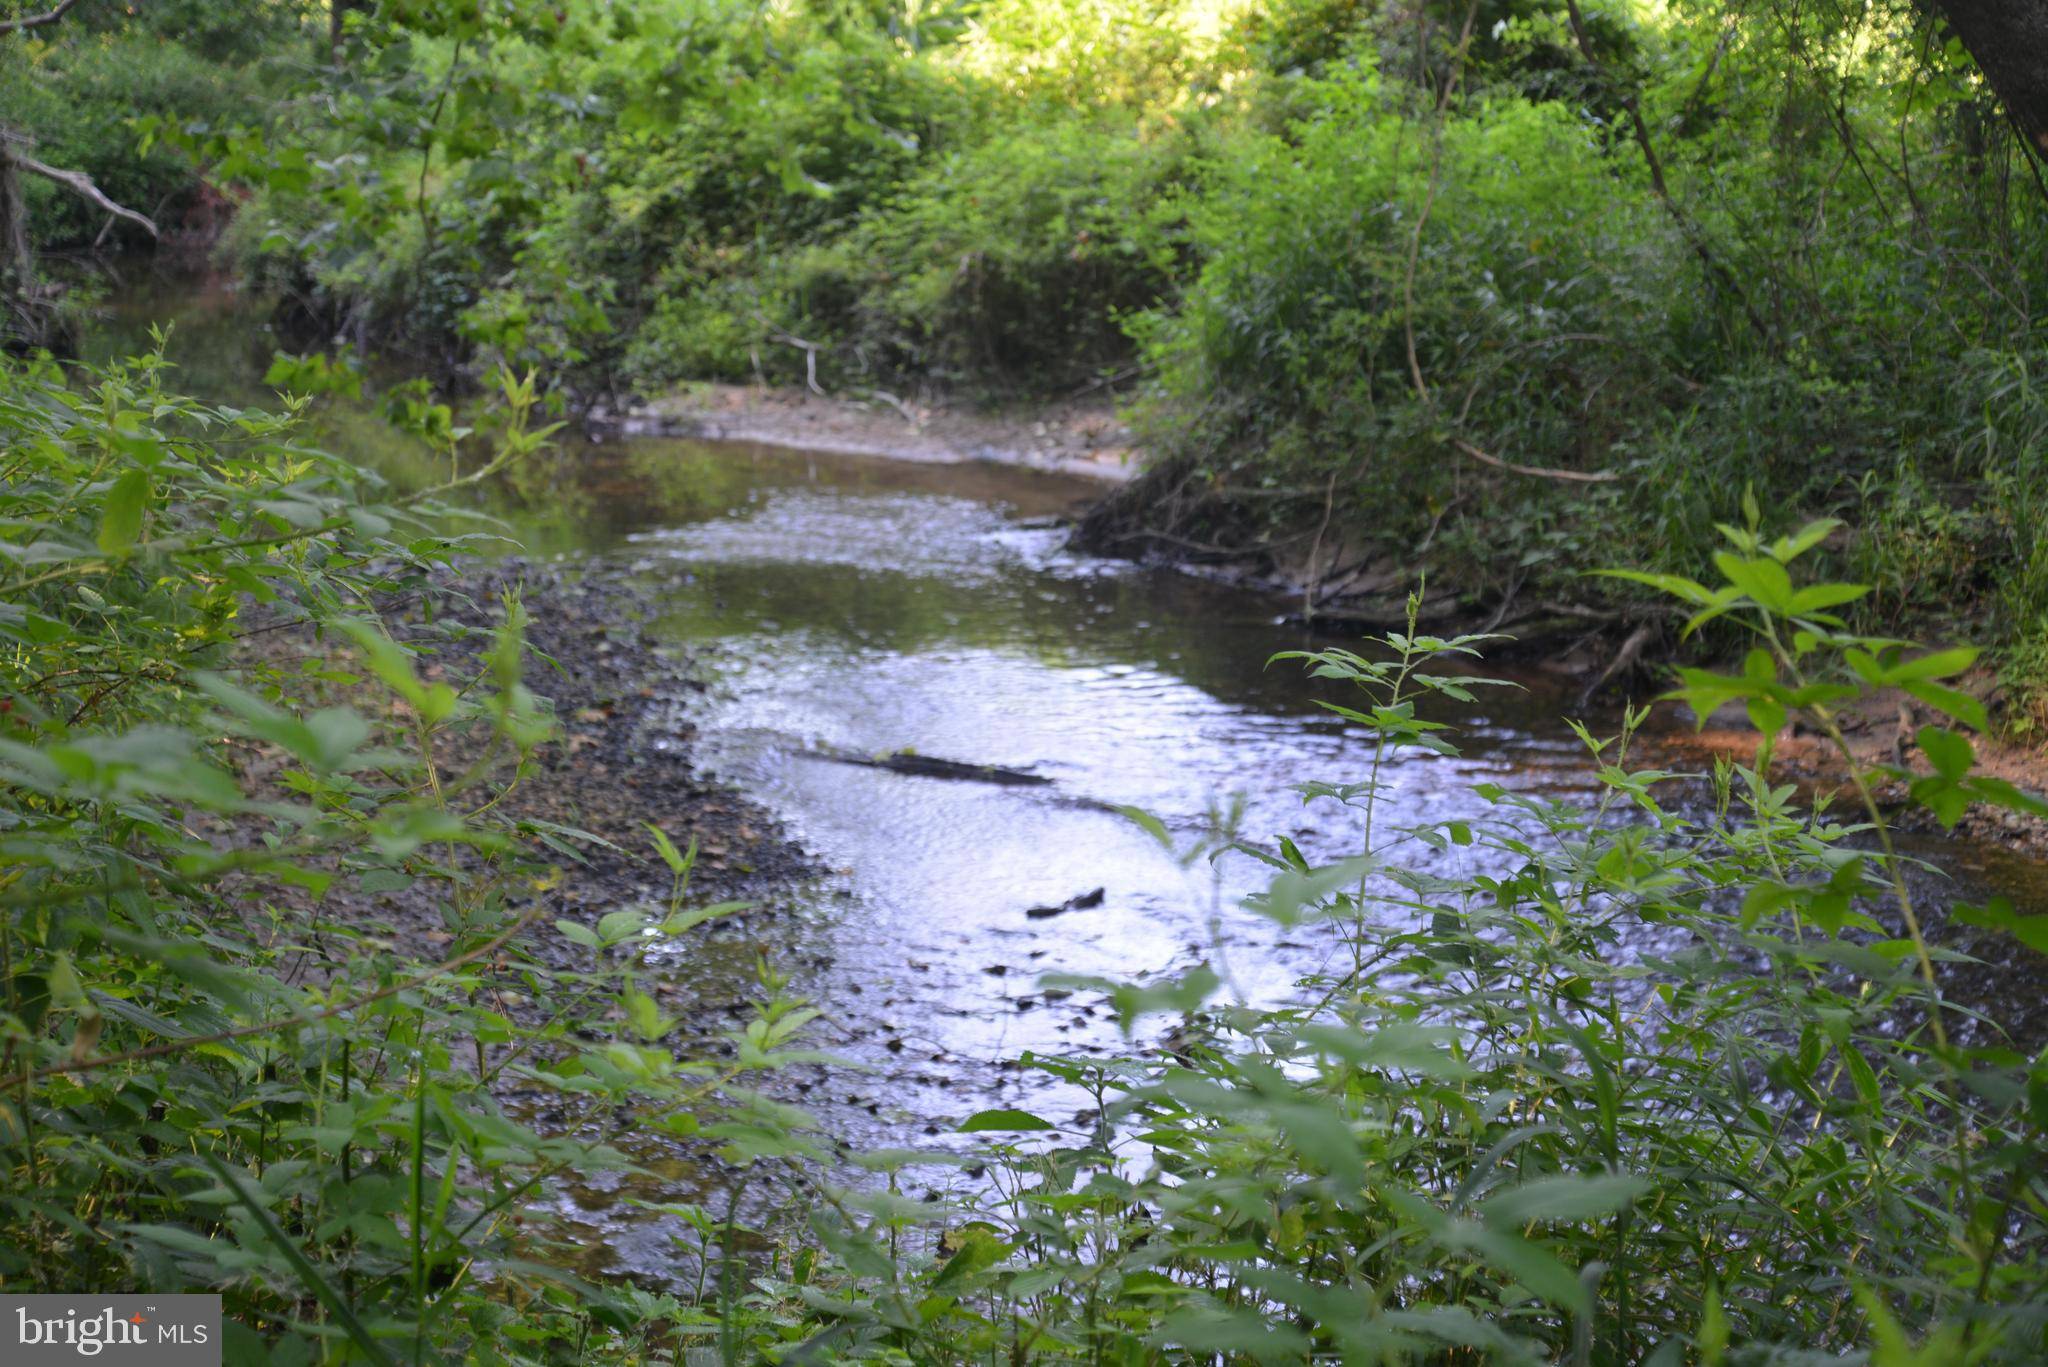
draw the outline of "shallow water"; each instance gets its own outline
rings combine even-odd
[[[1305,809],[1288,786],[1307,780],[1358,781],[1371,760],[1368,738],[1316,706],[1330,692],[1271,655],[1313,643],[1272,600],[1170,572],[1068,554],[1058,522],[1099,490],[1087,480],[984,464],[912,464],[729,444],[651,439],[572,449],[547,486],[497,503],[531,553],[602,556],[658,592],[658,628],[710,688],[676,717],[697,725],[700,762],[775,814],[827,872],[796,893],[773,948],[803,991],[831,1008],[823,1043],[873,1071],[822,1074],[806,1096],[836,1136],[857,1145],[936,1140],[965,1114],[988,1105],[1034,1103],[1063,1120],[1076,1102],[1008,1064],[1021,1052],[1110,1048],[1118,1037],[1097,993],[1047,994],[1043,973],[1142,978],[1212,961],[1242,997],[1272,1000],[1337,952],[1329,938],[1280,928],[1237,905],[1263,879],[1248,859],[1185,864],[1113,807],[1140,806],[1188,841],[1234,805],[1248,837],[1290,836],[1313,859],[1353,852],[1359,832],[1328,803]],[[1483,813],[1474,782],[1592,799],[1593,769],[1562,719],[1569,696],[1539,674],[1521,674],[1459,715],[1461,758],[1402,760],[1390,772],[1391,809],[1401,822]],[[273,344],[250,303],[218,288],[143,279],[126,284],[94,350],[134,346],[140,319],[178,315],[170,354],[188,368],[182,382],[209,397],[248,403]],[[560,1192],[561,1213],[596,1225],[609,1267],[658,1277],[672,1253],[670,1223],[621,1217],[610,1185]],[[2043,866],[1992,844],[1920,844],[1970,894],[1992,887],[2036,907],[2045,903]],[[1022,788],[912,776],[827,758],[901,751],[1029,771],[1052,782]],[[424,478],[419,454],[363,418],[330,419],[325,439],[404,484]],[[2040,980],[2040,964],[2001,944],[2007,967],[1987,980],[1987,1000]],[[733,954],[676,958],[672,973],[735,972]],[[1027,913],[1101,888],[1101,904],[1042,919]]]

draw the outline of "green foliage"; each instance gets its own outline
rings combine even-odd
[[[549,910],[577,834],[496,814],[553,720],[521,680],[523,606],[513,597],[488,638],[379,620],[375,605],[430,589],[459,544],[434,504],[536,446],[534,383],[502,377],[494,453],[482,456],[430,395],[401,393],[399,416],[447,448],[449,481],[415,499],[379,501],[358,470],[293,443],[297,418],[205,407],[164,390],[155,356],[106,376],[0,371],[6,697],[0,744],[0,1160],[0,1273],[11,1286],[218,1287],[229,1299],[232,1360],[628,1361],[714,1339],[723,1360],[1404,1361],[1461,1352],[1491,1361],[1647,1362],[1869,1353],[1869,1361],[2032,1362],[2044,1352],[2048,1062],[1947,996],[1946,974],[1968,957],[1931,937],[1871,786],[1890,776],[1945,824],[1976,803],[2048,815],[2048,803],[1974,770],[1983,706],[1950,686],[1976,651],[1921,651],[1847,627],[1865,587],[1804,579],[1837,523],[1767,536],[1755,498],[1722,536],[1712,581],[1645,569],[1617,575],[1755,643],[1739,673],[1685,670],[1678,693],[1700,719],[1740,704],[1766,737],[1755,766],[1721,764],[1704,806],[1629,759],[1640,711],[1611,739],[1581,731],[1605,789],[1595,806],[1479,785],[1486,816],[1402,825],[1381,779],[1390,758],[1456,758],[1455,710],[1491,683],[1468,672],[1486,640],[1405,629],[1367,646],[1288,655],[1349,694],[1327,706],[1378,739],[1366,772],[1302,782],[1302,799],[1365,812],[1361,847],[1325,866],[1246,837],[1228,812],[1183,849],[1164,823],[1132,814],[1184,861],[1250,856],[1273,869],[1254,911],[1347,950],[1282,1006],[1248,1004],[1220,952],[1173,981],[1059,983],[1107,993],[1140,1048],[1026,1062],[1090,1099],[1072,1122],[998,1106],[961,1122],[967,1150],[867,1154],[857,1184],[802,1138],[803,1117],[740,1086],[746,1074],[806,1060],[807,1008],[764,966],[759,1007],[712,1061],[677,1057],[680,1020],[643,986],[646,952],[736,908],[690,904],[696,850],[648,829],[671,895],[583,922]],[[561,1175],[636,1166],[635,1136],[713,1139],[735,1184],[727,1217],[669,1204],[697,1239],[699,1287],[681,1298],[589,1284],[562,1271],[537,1199]],[[1856,772],[1837,714],[1873,688],[1902,688],[1949,719],[1920,732],[1926,771]],[[1770,738],[1796,718],[1841,750],[1859,811],[1803,810],[1771,771]],[[765,1179],[796,1182],[809,1222],[757,1256],[740,1252],[739,1192]],[[406,885],[438,890],[437,950],[366,913],[362,895]],[[2042,920],[1997,902],[1949,916],[2038,949]],[[559,1102],[568,1122],[534,1129],[500,1105],[506,1087]],[[331,643],[307,656],[251,648],[275,626]],[[276,373],[313,389],[349,372],[281,356]],[[966,1174],[913,1201],[905,1180],[947,1166]]]
[[[1827,548],[1837,568],[1873,584],[1863,620],[1889,628],[1989,622],[2016,695],[2034,695],[2042,610],[2030,513],[2045,485],[2025,451],[2041,445],[2039,300],[2048,204],[1955,46],[1941,47],[1915,10],[1680,7],[1658,21],[1621,9],[1590,10],[1587,57],[1556,6],[1481,6],[1469,31],[1454,12],[1395,17],[1303,4],[1247,25],[1250,48],[1290,73],[1258,84],[1241,127],[1210,145],[1203,191],[1189,201],[1195,275],[1181,297],[1133,328],[1159,380],[1139,424],[1159,472],[1127,502],[1127,525],[1255,554],[1326,522],[1357,550],[1425,568],[1479,602],[1580,599],[1596,553],[1696,574],[1745,487],[1792,515],[1842,517],[1849,529]],[[1643,151],[1623,98],[1643,110]]]
[[[1385,7],[1312,0],[1275,4],[745,5],[699,0],[686,5],[484,10],[428,5],[358,16],[326,100],[232,139],[198,138],[225,173],[263,186],[238,234],[251,260],[308,278],[330,314],[438,366],[538,365],[583,394],[709,378],[812,384],[829,391],[934,385],[972,394],[1060,393],[1143,372],[1151,381],[1134,417],[1158,473],[1128,500],[1129,525],[1256,554],[1326,521],[1348,548],[1428,571],[1470,601],[1578,600],[1598,551],[1673,572],[1700,573],[1743,487],[1800,516],[1842,518],[1833,567],[1873,584],[1864,620],[1892,630],[1988,616],[2021,727],[2033,713],[2048,588],[2037,568],[2040,337],[2048,204],[1962,50],[1904,0],[1863,7],[1584,7],[1578,30],[1558,2]]]
[[[1929,939],[1863,772],[1854,775],[1855,812],[1802,811],[1771,774],[1768,740],[1756,766],[1721,765],[1708,808],[1677,796],[1678,775],[1631,765],[1638,711],[1613,738],[1581,732],[1606,789],[1593,808],[1481,784],[1487,818],[1397,826],[1388,807],[1353,857],[1311,868],[1290,845],[1237,847],[1275,869],[1271,892],[1250,902],[1297,935],[1321,925],[1353,951],[1286,1007],[1251,1007],[1205,965],[1176,994],[1148,984],[1140,1011],[1182,1016],[1163,1049],[1029,1062],[1090,1098],[1073,1124],[1006,1110],[971,1116],[963,1132],[1026,1132],[976,1149],[993,1175],[943,1212],[877,1206],[864,1229],[834,1230],[828,1245],[863,1293],[829,1300],[774,1278],[759,1285],[831,1315],[813,1348],[918,1361],[1175,1362],[2035,1362],[2048,1348],[2044,1150],[2048,1134],[2048,1055],[2029,1055],[1944,995],[1946,970],[1965,957]],[[1769,731],[1796,714],[1850,756],[1835,711],[1873,686],[1909,686],[1967,727],[1984,719],[1937,682],[1968,666],[1974,651],[1921,654],[1847,632],[1836,612],[1866,590],[1794,579],[1794,569],[1834,528],[1823,522],[1776,540],[1729,528],[1717,583],[1635,574],[1702,613],[1738,620],[1758,646],[1740,675],[1688,671],[1681,694],[1701,716],[1742,701]],[[1477,644],[1422,636],[1411,627],[1363,654],[1333,649],[1292,657],[1364,696],[1339,712],[1382,739],[1369,773],[1302,788],[1307,800],[1381,809],[1380,761],[1401,748],[1455,757],[1454,730],[1417,717],[1420,699],[1468,699],[1472,679],[1437,667]],[[1930,726],[1912,796],[1950,821],[1953,799],[2048,812],[2048,804],[1978,775],[1962,732]],[[2000,904],[1953,914],[2039,946],[2043,922]]]
[[[7,43],[0,115],[141,208],[207,173],[252,186],[237,251],[331,322],[489,385],[499,413],[473,431],[423,383],[389,390],[385,411],[446,463],[440,485],[404,500],[294,440],[296,417],[208,407],[167,392],[154,357],[106,376],[0,371],[0,1275],[10,1287],[211,1287],[228,1294],[236,1360],[603,1361],[714,1353],[723,1361],[1731,1361],[2028,1362],[2043,1357],[2048,1061],[1946,997],[1945,921],[2042,947],[2042,922],[1998,903],[1935,914],[1912,897],[1872,785],[1888,777],[1944,825],[1981,803],[2042,814],[2042,802],[1976,770],[1974,733],[1995,719],[1958,681],[1979,657],[1874,636],[1904,621],[1990,621],[2005,678],[2037,726],[2048,642],[2041,315],[2048,214],[1966,55],[1909,6],[1588,6],[1579,26],[1556,4],[1147,3],[502,5],[428,1],[351,11],[339,49],[314,49],[321,98],[252,108],[251,64],[310,51],[290,6],[267,28],[177,9],[183,42],[100,19]],[[446,499],[538,450],[543,389],[757,375],[841,387],[928,379],[975,391],[1063,388],[1136,360],[1154,381],[1141,413],[1172,533],[1252,548],[1317,517],[1371,551],[1439,566],[1476,597],[1581,593],[1592,564],[1635,564],[1600,587],[1678,603],[1687,630],[1746,646],[1739,672],[1687,669],[1678,694],[1700,719],[1739,706],[1764,737],[1756,764],[1719,767],[1704,806],[1629,760],[1632,733],[1584,738],[1605,786],[1595,809],[1480,786],[1488,818],[1399,826],[1381,777],[1391,754],[1451,755],[1476,639],[1405,632],[1300,658],[1380,742],[1368,772],[1303,781],[1303,800],[1365,811],[1363,846],[1328,866],[1242,836],[1227,812],[1181,858],[1256,857],[1274,870],[1257,911],[1347,949],[1281,1009],[1240,1000],[1221,952],[1174,982],[1098,983],[1129,1028],[1177,1025],[1124,1057],[1029,1060],[1093,1102],[1076,1122],[1001,1106],[967,1118],[963,1153],[872,1154],[849,1186],[742,1077],[798,1058],[812,1012],[763,967],[760,1005],[713,1061],[678,1056],[679,1019],[642,985],[645,949],[734,909],[689,903],[695,849],[648,832],[671,896],[584,923],[548,901],[579,837],[500,813],[552,718],[522,680],[521,604],[488,639],[378,618],[378,605],[439,591],[461,541]],[[562,1173],[634,1167],[630,1130],[716,1142],[738,1179],[724,1220],[683,1205],[704,1280],[682,1299],[580,1282],[528,1207]],[[1771,770],[1772,738],[1796,720],[1842,749],[1839,709],[1887,687],[1944,718],[1919,732],[1920,769],[1856,774],[1852,810],[1802,810]],[[747,1181],[797,1165],[809,1228],[753,1257],[734,1213]],[[399,885],[438,891],[434,953],[360,907]],[[357,384],[352,367],[281,354],[269,379],[302,396]],[[560,1103],[568,1123],[536,1129],[499,1104],[510,1085]],[[964,1166],[945,1201],[906,1198],[906,1173]],[[50,242],[98,232],[37,205]],[[318,646],[302,658],[256,648],[274,630]]]
[[[1664,400],[1656,356],[1678,303],[1666,289],[1679,249],[1644,195],[1617,184],[1596,140],[1560,106],[1493,102],[1446,126],[1435,141],[1405,122],[1401,87],[1366,71],[1313,84],[1304,113],[1280,133],[1249,132],[1219,147],[1205,191],[1192,206],[1189,236],[1203,268],[1180,305],[1147,327],[1148,351],[1162,378],[1149,436],[1165,450],[1196,448],[1219,464],[1253,451],[1259,479],[1287,485],[1338,469],[1355,495],[1391,486],[1446,499],[1456,479],[1444,456],[1437,391],[1472,430],[1526,433],[1558,464],[1577,464],[1609,448],[1630,411]],[[1426,501],[1403,498],[1401,515],[1427,517]]]
[[[149,143],[142,126],[157,121],[217,126],[257,116],[272,84],[271,60],[288,55],[299,40],[301,15],[293,5],[210,7],[182,4],[96,14],[84,6],[58,24],[8,36],[0,45],[0,125],[32,140],[41,161],[87,173],[112,199],[173,227],[208,196],[204,178],[190,160],[171,147]],[[33,179],[26,186],[34,242],[44,248],[84,246],[100,240],[107,216],[75,195]],[[117,223],[111,233],[118,244],[148,239],[131,226]]]
[[[653,312],[635,333],[625,364],[636,380],[660,382],[692,377],[744,379],[765,372],[796,379],[808,370],[799,341],[819,347],[826,381],[875,381],[911,375],[942,383],[997,388],[1079,384],[1127,355],[1120,319],[1151,305],[1167,287],[1177,258],[1171,185],[1178,159],[1172,134],[1140,138],[1125,122],[1102,126],[1062,123],[1028,127],[937,159],[857,218],[836,239],[793,249],[753,267],[741,253],[718,265],[699,254],[665,274]]]
[[[230,1362],[337,1360],[531,1362],[634,1358],[704,1318],[676,1300],[587,1284],[544,1260],[555,1236],[530,1208],[558,1173],[635,1169],[625,1131],[684,1139],[715,1121],[742,1165],[801,1150],[785,1114],[760,1111],[730,1092],[738,1076],[781,1065],[806,1014],[765,977],[762,1015],[730,1032],[727,1061],[697,1064],[667,1042],[680,1024],[639,987],[645,953],[731,908],[687,905],[689,858],[657,842],[676,879],[671,903],[545,929],[548,898],[580,836],[498,815],[499,799],[554,730],[551,712],[522,682],[524,607],[508,597],[494,632],[384,623],[379,606],[445,590],[436,576],[464,544],[441,501],[538,448],[532,382],[503,378],[493,449],[463,464],[464,436],[443,429],[449,480],[410,499],[390,500],[355,466],[298,445],[299,405],[280,415],[205,406],[167,391],[155,355],[101,376],[9,365],[0,377],[0,1127],[0,1277],[11,1290],[209,1288],[227,1295]],[[509,1090],[552,1098],[580,1123],[539,1132],[499,1104]],[[377,893],[428,889],[438,925],[384,924]],[[333,370],[281,357],[280,379],[333,383]],[[298,649],[260,649],[286,630]]]

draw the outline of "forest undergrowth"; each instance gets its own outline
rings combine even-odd
[[[1388,763],[1455,754],[1456,726],[1418,710],[1491,687],[1462,667],[1488,643],[1408,632],[1275,661],[1328,682],[1336,712],[1377,739],[1363,773],[1301,776],[1303,801],[1364,810],[1361,847],[1325,866],[1224,824],[1189,845],[1134,811],[1186,863],[1250,855],[1272,867],[1257,912],[1344,951],[1284,1005],[1242,1000],[1220,955],[1169,981],[1055,983],[1106,994],[1133,1033],[1124,1057],[1024,1060],[1093,1098],[1088,1124],[999,1107],[967,1114],[950,1145],[838,1159],[800,1111],[767,1099],[765,1073],[822,1059],[770,956],[748,1016],[712,1044],[650,991],[644,959],[736,909],[691,898],[692,843],[647,829],[673,895],[592,916],[554,896],[578,875],[578,832],[506,814],[505,796],[561,721],[525,681],[522,605],[508,597],[470,673],[445,678],[432,631],[387,631],[378,609],[464,547],[449,501],[545,442],[531,381],[500,376],[500,423],[447,445],[448,479],[406,500],[293,439],[304,403],[278,415],[208,407],[167,391],[159,357],[99,375],[9,364],[3,372],[5,714],[0,716],[0,980],[0,1276],[11,1291],[96,1285],[222,1292],[232,1362],[1078,1361],[2033,1362],[2048,1344],[2042,1256],[2048,1056],[1943,993],[1965,926],[1992,933],[1993,958],[2048,950],[2048,918],[1916,896],[1861,772],[1855,802],[1806,812],[1760,754],[1712,773],[1712,807],[1663,800],[1680,777],[1631,764],[1638,710],[1613,737],[1580,731],[1603,788],[1594,806],[1481,785],[1483,817],[1410,825],[1387,800]],[[1840,745],[1836,713],[1869,688],[1906,687],[1944,718],[1918,737],[1931,768],[1895,776],[1944,824],[1980,802],[2041,814],[2044,803],[1972,768],[1984,707],[1950,684],[1976,656],[1861,635],[1840,614],[1868,590],[1803,574],[1830,523],[1773,535],[1751,505],[1703,583],[1646,571],[1626,576],[1754,640],[1740,673],[1686,670],[1678,690],[1701,716],[1739,705],[1769,738],[1794,714]],[[659,1293],[567,1273],[542,1199],[564,1173],[640,1169],[649,1140],[714,1149],[739,1189],[782,1190],[791,1217],[743,1230],[736,1211],[681,1204],[696,1284]],[[418,885],[436,890],[446,933],[428,953],[323,894]],[[236,646],[268,623],[290,623],[323,644],[298,663]],[[510,1085],[578,1120],[537,1131],[500,1103]],[[1166,1048],[1141,1023],[1178,1021]]]

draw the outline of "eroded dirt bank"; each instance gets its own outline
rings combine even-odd
[[[1083,398],[1035,406],[1028,413],[995,413],[961,406],[909,403],[874,390],[866,396],[836,397],[800,389],[705,383],[621,412],[599,408],[586,417],[595,435],[666,436],[761,443],[831,453],[930,463],[989,461],[1086,476],[1117,484],[1135,475],[1138,465],[1130,434],[1108,400]]]

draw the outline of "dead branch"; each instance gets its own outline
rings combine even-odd
[[[1605,668],[1579,695],[1577,706],[1583,709],[1612,681],[1633,669],[1638,659],[1655,634],[1655,622],[1644,622],[1630,634]]]
[[[1112,387],[1126,380],[1134,378],[1143,373],[1143,364],[1134,364],[1101,376],[1081,386],[1070,394],[1069,398],[1078,398],[1101,388]]]
[[[1450,512],[1464,501],[1465,495],[1461,492],[1438,508],[1434,515],[1430,526],[1424,537],[1414,550],[1413,555],[1418,559],[1427,553],[1432,545],[1443,522]]]
[[[153,238],[161,236],[157,226],[150,218],[113,201],[83,172],[52,167],[17,149],[0,151],[21,168],[64,186],[109,214],[132,221],[144,228]]]
[[[1592,635],[1597,635],[1608,627],[1625,619],[1622,613],[1573,603],[1550,601],[1532,603],[1496,624],[1494,629],[1503,630],[1529,623],[1547,621],[1579,621],[1592,624],[1594,628]]]
[[[823,344],[805,340],[790,333],[771,322],[764,313],[757,310],[755,316],[771,340],[792,346],[804,352],[806,363],[806,383],[810,391],[822,397],[830,397],[817,381],[817,354],[824,348]]]
[[[1238,559],[1247,558],[1257,553],[1256,549],[1235,549],[1217,544],[1201,542],[1156,529],[1144,528],[1115,534],[1111,539],[1115,541],[1152,540],[1179,546],[1187,550],[1228,559]]]
[[[55,23],[77,4],[79,0],[61,0],[55,7],[44,13],[0,22],[0,34],[31,29]]]
[[[1517,571],[1493,613],[1484,626],[1480,628],[1478,634],[1483,635],[1490,635],[1498,628],[1511,610],[1527,577],[1526,568]]]
[[[1334,505],[1334,491],[1338,473],[1334,468],[1330,473],[1323,497],[1323,514],[1308,556],[1304,589],[1304,616],[1312,622],[1322,576],[1319,563],[1323,541],[1332,516]]]
[[[887,403],[914,428],[921,430],[924,425],[922,419],[906,403],[889,392],[878,389],[868,390],[869,397]]]
[[[1587,472],[1553,467],[1531,466],[1503,460],[1460,438],[1453,438],[1453,445],[1465,454],[1482,463],[1501,470],[1527,476],[1583,483],[1599,483],[1612,482],[1622,478],[1616,471]]]
[[[1896,726],[1892,742],[1892,753],[1894,764],[1901,769],[1906,769],[1909,751],[1916,745],[1916,711],[1911,699],[1902,699],[1898,705]]]

